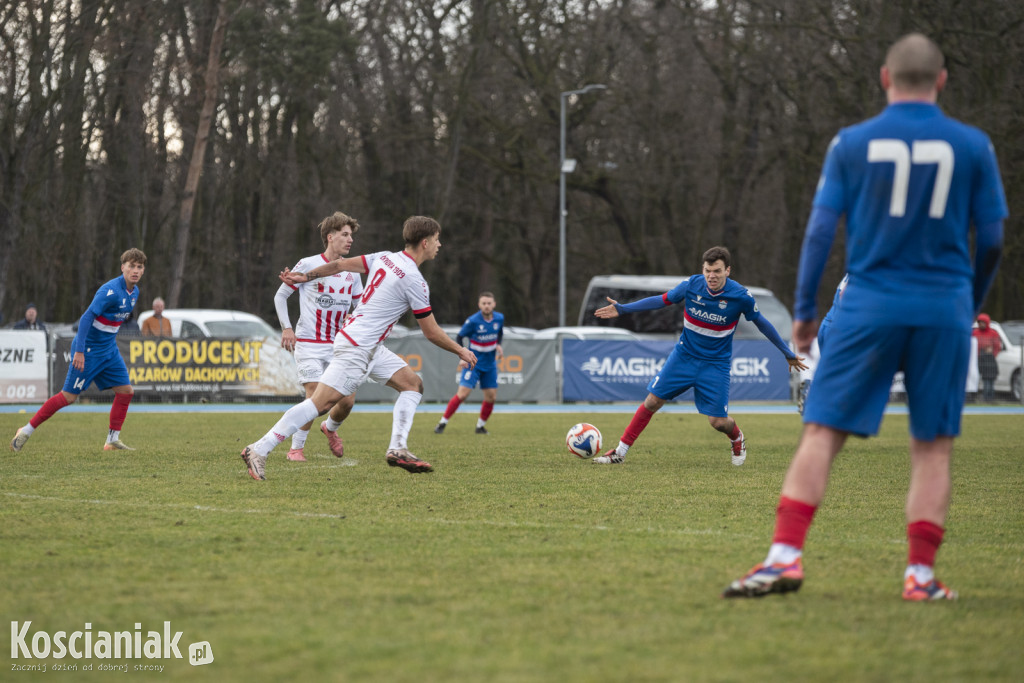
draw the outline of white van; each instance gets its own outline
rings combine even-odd
[[[607,305],[606,297],[625,303],[652,296],[664,294],[676,286],[687,276],[653,275],[617,275],[598,275],[591,279],[580,308],[578,324],[582,326],[607,326],[624,328],[648,338],[678,338],[683,328],[683,308],[679,306],[669,306],[661,309],[605,320],[597,318],[594,313],[597,308]],[[759,287],[748,287],[749,292],[755,297],[760,311],[772,324],[784,340],[789,341],[792,333],[792,317],[788,309],[770,290]],[[738,339],[764,339],[755,325],[741,316],[733,338]]]

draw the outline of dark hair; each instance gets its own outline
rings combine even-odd
[[[435,219],[424,216],[412,216],[407,219],[403,226],[403,236],[405,244],[411,247],[418,245],[421,241],[441,232],[441,226]]]
[[[496,298],[492,292],[488,291],[483,291],[479,294],[478,298],[488,297],[496,300]]]
[[[340,231],[346,226],[351,227],[353,236],[358,231],[359,225],[356,219],[338,211],[322,220],[318,227],[325,250],[328,245],[328,235],[333,232]]]
[[[726,268],[729,268],[731,263],[731,254],[727,248],[720,246],[716,246],[707,250],[703,255],[703,263],[712,264],[720,259]]]

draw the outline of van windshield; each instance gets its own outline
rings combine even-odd
[[[675,305],[656,310],[609,319],[600,319],[593,316],[596,309],[607,304],[606,296],[622,303],[627,303],[651,296],[659,296],[666,292],[661,291],[595,286],[590,287],[584,306],[584,313],[580,320],[580,325],[624,328],[639,334],[650,334],[680,336],[683,326],[683,307]],[[782,302],[771,295],[756,295],[759,311],[770,321],[784,340],[790,341],[792,329],[792,317]],[[741,316],[734,335],[734,339],[765,339],[755,325]]]

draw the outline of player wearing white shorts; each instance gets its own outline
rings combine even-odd
[[[267,455],[301,426],[327,410],[344,396],[350,396],[368,376],[376,376],[397,359],[403,366],[391,374],[386,383],[400,393],[394,407],[391,439],[386,455],[386,464],[403,468],[412,473],[432,471],[432,466],[409,452],[407,444],[416,409],[422,397],[422,380],[399,358],[382,345],[401,316],[411,309],[425,337],[439,347],[455,354],[472,368],[476,362],[476,354],[452,341],[434,319],[429,300],[429,288],[418,267],[436,256],[440,247],[440,226],[432,217],[412,216],[403,225],[404,250],[335,260],[302,273],[285,270],[281,275],[281,281],[294,285],[341,272],[369,273],[358,309],[344,323],[335,340],[332,359],[311,397],[288,410],[262,438],[244,448],[241,454],[253,479],[264,480]]]
[[[297,365],[299,382],[304,386],[306,399],[311,397],[331,359],[334,338],[363,291],[362,277],[357,273],[341,272],[296,285],[283,283],[275,295],[274,302],[282,330],[281,347],[293,352]],[[359,226],[355,219],[341,212],[336,212],[323,220],[318,227],[325,252],[301,259],[293,268],[291,272],[306,272],[318,266],[343,257],[349,253]],[[342,457],[344,452],[343,442],[337,434],[338,427],[350,413],[355,399],[354,394],[342,397],[331,409],[327,420],[321,423],[320,429],[327,437],[330,450],[337,457]],[[313,421],[298,428],[292,436],[292,443],[287,455],[288,460],[305,461],[304,446]],[[288,310],[288,299],[295,292],[299,293],[300,316],[293,330]]]

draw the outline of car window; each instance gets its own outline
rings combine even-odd
[[[188,321],[182,321],[181,334],[179,335],[183,338],[202,338],[206,336],[198,325]]]
[[[236,320],[229,320],[225,321],[210,321],[206,323],[208,329],[212,337],[237,338],[255,337],[260,338],[274,335],[275,331],[262,321]]]

